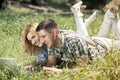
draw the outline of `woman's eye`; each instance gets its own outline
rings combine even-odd
[[[34,36],[31,37],[32,39],[36,37]]]

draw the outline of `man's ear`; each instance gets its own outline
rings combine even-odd
[[[57,29],[53,29],[52,28],[51,33],[54,37],[55,38],[58,32]]]

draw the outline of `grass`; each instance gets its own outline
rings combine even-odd
[[[104,61],[101,61],[99,60],[95,62],[90,62],[92,63],[83,68],[77,68],[77,70],[73,72],[68,69],[64,69],[64,72],[61,74],[56,74],[52,73],[50,74],[46,74],[43,72],[36,72],[31,76],[27,76],[23,69],[23,66],[28,63],[35,60],[35,56],[31,56],[27,54],[24,54],[22,50],[22,41],[23,31],[26,25],[32,22],[39,22],[45,19],[46,19],[50,18],[55,20],[57,23],[60,29],[71,29],[75,31],[76,27],[75,21],[73,15],[58,15],[56,14],[50,15],[31,13],[24,13],[16,12],[8,10],[2,10],[4,11],[0,11],[0,57],[12,57],[16,58],[17,62],[18,62],[18,66],[20,66],[21,72],[19,75],[15,73],[11,74],[8,70],[0,68],[0,80],[40,80],[80,80],[120,80],[120,51],[115,49],[112,49],[106,57]],[[90,35],[92,36],[96,36],[99,29],[99,27],[102,22],[103,18],[103,14],[100,14],[100,15],[96,21],[92,23],[88,29]],[[89,14],[84,14],[86,15],[85,18],[89,16]]]

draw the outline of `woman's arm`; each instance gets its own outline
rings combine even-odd
[[[47,63],[45,61],[41,61],[39,62],[34,62],[30,64],[25,66],[24,68],[25,70],[34,71],[35,67],[41,64],[41,65],[45,65]]]

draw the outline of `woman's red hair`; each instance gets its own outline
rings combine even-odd
[[[23,37],[23,49],[24,53],[30,53],[31,55],[35,55],[38,51],[39,47],[32,45],[31,43],[27,38],[28,33],[31,31],[32,28],[32,31],[36,31],[35,30],[38,25],[38,23],[32,23],[28,25],[27,25],[24,30]]]

